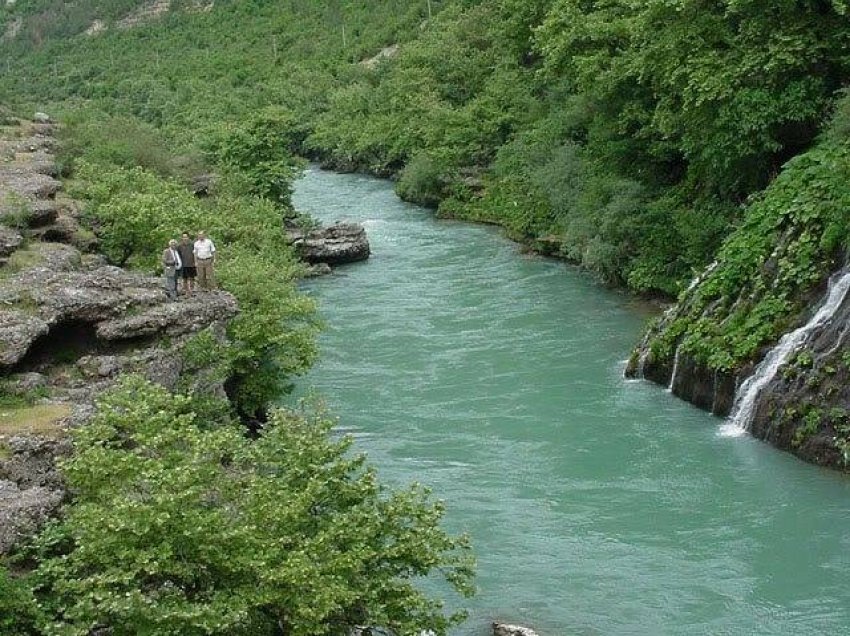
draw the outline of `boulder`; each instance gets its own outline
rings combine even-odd
[[[27,222],[30,227],[38,227],[50,224],[56,221],[58,214],[58,204],[53,200],[39,200],[30,205],[30,213]]]
[[[217,177],[216,175],[208,173],[192,176],[191,183],[191,188],[195,197],[202,198],[209,196],[213,193]]]
[[[338,223],[327,227],[309,230],[293,227],[287,227],[287,235],[289,240],[295,247],[300,258],[310,264],[325,263],[331,265],[336,265],[365,260],[370,256],[370,247],[365,230],[362,225],[354,223]]]
[[[529,628],[516,625],[507,624],[493,623],[493,636],[538,636],[536,632]]]
[[[43,112],[36,112],[33,116],[33,121],[39,124],[49,124],[53,122],[52,118],[47,114]]]
[[[40,487],[60,491],[64,485],[64,481],[57,467],[57,459],[68,456],[71,452],[71,442],[66,438],[57,438],[33,437],[26,435],[18,435],[4,442],[11,452],[10,458],[0,461],[0,479],[11,481],[21,489]]]
[[[48,378],[44,374],[33,372],[11,375],[8,380],[3,385],[5,390],[14,395],[25,395],[46,386],[48,382]]]

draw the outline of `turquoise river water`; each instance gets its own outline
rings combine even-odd
[[[296,185],[295,206],[324,221],[357,220],[366,226],[374,252],[370,261],[339,268],[335,275],[311,281],[306,288],[318,299],[327,328],[321,339],[321,361],[298,389],[316,388],[388,484],[423,482],[447,503],[446,527],[471,534],[478,561],[477,597],[458,603],[470,609],[470,620],[455,632],[459,636],[484,636],[492,619],[532,625],[544,636],[650,634],[814,635],[850,634],[850,479],[805,464],[749,437],[720,436],[721,421],[674,398],[660,386],[622,379],[622,367],[648,316],[626,296],[603,289],[573,267],[524,254],[492,228],[435,220],[430,211],[398,201],[387,181],[310,169]]]

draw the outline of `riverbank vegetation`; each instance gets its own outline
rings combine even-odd
[[[358,625],[381,625],[401,633],[418,633],[423,626],[441,635],[462,616],[444,616],[442,603],[425,596],[416,583],[436,570],[459,592],[470,593],[470,561],[466,540],[452,538],[439,528],[442,510],[420,486],[392,492],[381,486],[363,456],[350,453],[350,440],[331,440],[329,418],[280,410],[274,413],[259,440],[248,440],[240,424],[232,420],[223,401],[217,411],[199,410],[192,396],[175,395],[138,377],[128,377],[100,401],[93,421],[74,431],[75,453],[62,467],[74,499],[62,518],[46,527],[19,563],[37,564],[27,576],[11,578],[0,566],[0,634],[86,635],[101,626],[117,633],[203,635],[221,634],[338,636]]]
[[[441,529],[442,507],[420,486],[395,491],[380,485],[373,470],[330,432],[332,421],[312,409],[276,410],[271,408],[315,359],[317,322],[313,302],[295,287],[304,270],[284,237],[282,219],[295,217],[290,201],[291,186],[303,163],[290,154],[291,134],[280,122],[289,122],[287,111],[269,107],[237,119],[219,121],[190,142],[132,113],[108,112],[99,104],[65,104],[55,109],[63,115],[59,162],[70,195],[85,205],[84,218],[97,234],[100,250],[110,263],[151,274],[166,241],[184,231],[206,230],[218,243],[217,272],[221,286],[238,298],[240,313],[227,324],[227,340],[204,330],[181,347],[184,376],[175,395],[133,376],[101,399],[93,420],[73,433],[75,455],[62,465],[70,498],[60,518],[10,561],[0,560],[0,634],[88,634],[105,626],[124,633],[167,634],[340,634],[360,625],[378,625],[404,634],[428,629],[440,635],[462,618],[462,612],[446,612],[441,601],[421,591],[423,579],[442,579],[441,591],[471,594],[471,558],[465,537],[452,537]],[[196,197],[189,188],[192,176],[213,172],[206,197]],[[224,381],[228,401],[204,389]],[[245,422],[262,429],[256,440],[246,437]]]
[[[218,2],[207,11],[192,10],[193,3],[175,2],[171,12],[129,29],[114,24],[128,11],[94,0],[65,7],[53,0],[29,0],[3,12],[5,29],[20,18],[17,34],[1,47],[9,71],[0,81],[0,90],[40,104],[71,99],[96,103],[109,112],[134,116],[165,131],[171,143],[196,147],[217,126],[273,104],[287,114],[280,120],[292,149],[340,168],[398,177],[398,190],[403,197],[439,207],[440,214],[502,224],[513,237],[580,263],[609,280],[641,292],[674,295],[709,261],[725,236],[743,217],[748,197],[770,184],[787,160],[812,146],[848,76],[846,2],[667,2],[587,4],[569,0],[449,0],[402,4],[391,1],[306,3]],[[83,33],[97,20],[106,28],[95,36]]]

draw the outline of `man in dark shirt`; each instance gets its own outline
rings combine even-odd
[[[187,294],[192,294],[194,290],[196,275],[196,266],[193,248],[194,244],[188,233],[183,233],[180,242],[177,247],[182,263],[181,275],[182,281],[182,293]]]

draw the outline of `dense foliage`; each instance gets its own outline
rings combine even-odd
[[[38,633],[60,636],[85,635],[98,626],[109,625],[114,634],[339,636],[355,625],[381,625],[407,635],[428,628],[441,635],[457,619],[443,615],[441,603],[427,598],[417,586],[417,580],[437,571],[458,591],[469,592],[470,563],[465,540],[450,537],[438,527],[443,511],[420,486],[392,493],[381,487],[362,456],[350,453],[350,440],[331,441],[328,418],[276,411],[260,440],[248,441],[239,425],[227,422],[226,411],[218,413],[219,425],[197,416],[194,399],[172,394],[139,378],[129,377],[101,400],[92,423],[74,432],[76,453],[62,467],[76,501],[66,514],[42,533],[34,548],[39,567],[28,581],[39,602]],[[21,584],[0,598],[0,604],[28,609],[29,588]],[[0,577],[0,591],[9,584]]]
[[[674,293],[710,260],[729,228],[740,219],[747,196],[767,186],[788,159],[810,147],[850,70],[850,24],[845,0],[703,2],[695,0],[590,3],[576,0],[453,0],[401,3],[392,0],[264,3],[221,0],[209,11],[197,11],[198,3],[176,2],[170,14],[131,29],[111,28],[93,37],[82,34],[96,19],[108,26],[130,13],[129,4],[87,0],[71,4],[47,0],[23,0],[0,11],[5,28],[21,17],[19,33],[0,45],[9,72],[0,79],[0,92],[43,104],[78,97],[117,114],[133,115],[162,129],[183,148],[198,147],[223,123],[247,119],[265,107],[276,107],[277,139],[337,167],[399,176],[398,190],[404,197],[439,207],[441,214],[502,223],[514,237],[581,263],[608,279],[640,291]],[[265,159],[260,171],[287,171]],[[274,190],[255,190],[276,199]]]
[[[775,341],[816,298],[830,272],[835,270],[841,259],[841,248],[850,232],[850,146],[829,141],[792,160],[769,188],[752,202],[741,225],[724,243],[717,256],[716,264],[707,271],[699,284],[685,294],[676,317],[652,343],[653,354],[662,357],[671,355],[678,344],[696,360],[712,369],[735,370],[756,356],[760,348]]]

